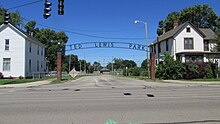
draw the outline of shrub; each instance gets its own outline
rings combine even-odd
[[[19,79],[24,79],[24,77],[23,76],[19,76]]]
[[[0,72],[0,78],[1,80],[4,76],[2,72]]]
[[[131,76],[146,76],[147,74],[147,70],[146,69],[142,69],[139,67],[132,67],[134,68],[129,68],[126,72],[126,69],[123,70],[123,75],[126,76],[126,75]],[[126,73],[127,71],[127,75]]]
[[[15,79],[11,76],[9,76],[9,79]]]
[[[141,69],[140,74],[140,76],[148,76],[148,72],[147,69]]]
[[[208,62],[202,62],[200,63],[185,63],[184,66],[185,70],[184,71],[184,79],[188,79],[203,78],[212,78],[216,77],[217,73],[217,69],[215,65],[215,64]]]
[[[187,63],[185,64],[184,79],[194,79],[200,77],[197,75],[199,75],[199,66],[195,63]],[[202,69],[200,69],[200,70],[204,70]]]
[[[156,77],[160,79],[175,79],[173,80],[177,79],[181,79],[183,78],[183,74],[182,76],[184,69],[181,62],[174,60],[174,59],[171,55],[166,53],[162,62],[160,62],[158,66],[156,68]]]

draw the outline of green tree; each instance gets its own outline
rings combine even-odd
[[[165,27],[167,32],[172,29],[173,29],[173,24],[175,20],[179,22],[181,24],[187,21],[189,21],[197,27],[200,28],[210,28],[213,30],[220,29],[220,20],[218,16],[217,15],[208,4],[203,4],[205,5],[196,5],[192,7],[189,7],[184,9],[179,12],[173,12],[169,13],[166,19],[160,21],[158,27],[157,34],[160,35],[162,34],[162,28]]]
[[[101,67],[101,63],[95,61],[93,64],[94,70],[95,71],[101,71],[99,70],[103,67]]]
[[[119,58],[115,58],[113,59],[114,63],[114,69],[123,69],[124,65],[123,64],[123,59]]]
[[[156,77],[162,79],[179,79],[183,78],[183,73],[184,69],[181,62],[174,60],[174,58],[169,54],[165,53],[165,55],[162,62],[160,62],[156,69]]]
[[[77,71],[81,70],[79,68],[78,56],[76,55],[71,55],[73,54],[69,55],[65,55],[63,60],[62,63],[62,67],[63,71],[67,71],[68,72],[72,70],[74,67]]]
[[[35,27],[36,25],[36,21],[29,21],[29,22],[25,24],[24,28],[25,28],[27,33],[33,33],[33,35],[34,37],[36,33],[39,32],[39,29]]]
[[[215,39],[216,45],[214,49],[216,52],[220,52],[220,30],[217,30],[216,33],[216,38]]]
[[[148,67],[148,62],[146,58],[144,61],[143,59],[143,62],[141,64],[141,68],[143,69],[147,69]]]
[[[132,60],[123,60],[122,65],[123,63],[123,67],[128,67],[129,68],[136,67],[138,65]]]
[[[87,64],[86,60],[79,60],[79,65],[81,69],[80,71],[85,71],[87,65],[86,62]]]
[[[23,24],[23,19],[20,14],[19,11],[14,11],[16,12],[10,12],[10,23],[16,26],[24,25]],[[0,25],[4,23],[4,14],[6,10],[7,9],[3,8],[0,4]]]
[[[53,30],[47,28],[45,29],[43,28],[39,30],[36,30],[35,38],[36,38],[40,41],[46,46],[45,50],[45,54],[47,61],[47,63],[49,70],[55,70],[56,68],[57,52],[57,51],[61,51],[62,53],[62,58],[64,58],[65,52],[65,44],[66,44],[68,40],[68,36],[64,33],[66,32],[57,32]]]

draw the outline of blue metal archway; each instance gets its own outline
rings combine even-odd
[[[116,48],[129,49],[134,50],[145,51],[146,53],[147,49],[147,46],[145,45],[133,43],[123,42],[83,42],[85,43],[81,43],[66,45],[66,51],[76,50],[85,49],[100,48]]]

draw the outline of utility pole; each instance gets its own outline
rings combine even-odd
[[[81,60],[80,62],[80,73],[81,71]]]
[[[70,73],[71,65],[71,56],[70,54],[69,61],[69,71]]]
[[[84,70],[86,74],[86,63],[85,56],[85,52],[84,55]]]
[[[113,63],[114,65],[113,60],[113,55],[112,57],[112,72],[114,75],[114,70]]]

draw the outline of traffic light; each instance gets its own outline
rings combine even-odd
[[[7,11],[5,11],[4,16],[4,24],[8,24],[10,20],[10,13]]]
[[[58,15],[64,15],[64,0],[58,0]]]
[[[50,15],[51,17],[51,14],[49,13],[51,10],[50,6],[53,4],[51,3],[46,0],[45,0],[44,7],[44,15],[43,15],[46,20]]]

